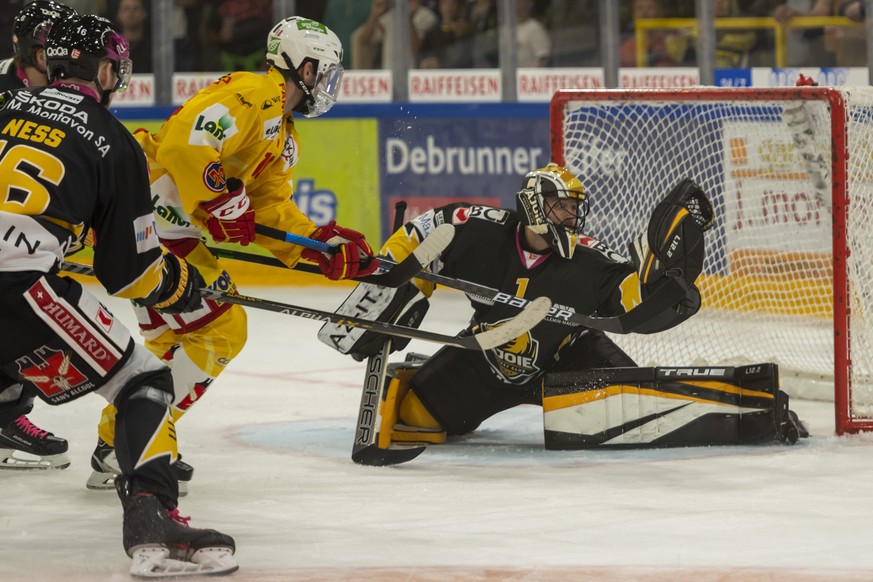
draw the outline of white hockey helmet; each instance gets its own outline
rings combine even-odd
[[[342,44],[337,35],[324,25],[316,21],[294,16],[284,19],[275,25],[269,33],[267,41],[266,60],[275,67],[283,71],[305,93],[305,99],[294,109],[307,117],[316,117],[327,112],[336,102],[343,74],[342,59],[343,51]],[[305,85],[299,75],[299,69],[308,62],[313,62],[316,74],[316,82],[311,86]]]
[[[523,180],[522,188],[517,194],[517,209],[520,219],[525,226],[543,237],[554,251],[564,258],[572,258],[579,236],[582,232],[589,209],[589,203],[580,180],[564,168],[550,162],[547,166],[527,173]],[[555,222],[557,217],[561,222]]]

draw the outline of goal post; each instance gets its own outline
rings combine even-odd
[[[873,430],[873,88],[692,88],[674,89],[558,90],[550,104],[552,160],[575,172],[592,197],[588,232],[625,255],[629,241],[645,229],[652,209],[682,176],[695,180],[713,200],[717,219],[706,235],[707,257],[698,283],[704,300],[700,313],[676,328],[654,335],[612,336],[641,365],[737,365],[769,361],[779,365],[782,388],[796,397],[834,400],[837,434]]]

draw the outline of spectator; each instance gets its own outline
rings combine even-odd
[[[324,22],[339,38],[344,47],[352,47],[352,35],[359,26],[366,21],[371,10],[363,0],[329,0],[324,10],[324,18],[309,17],[314,20]],[[342,64],[345,69],[352,68],[351,61],[351,51],[344,51]]]
[[[688,50],[688,38],[686,34],[670,30],[653,30],[648,33],[647,62],[643,65],[650,67],[673,66],[685,64]],[[661,0],[634,0],[632,6],[632,19],[634,23],[641,19],[665,18],[666,14]],[[637,66],[635,34],[632,29],[630,35],[620,44],[620,64],[624,67],[633,67]]]
[[[195,23],[199,22],[201,15],[201,0],[175,0],[173,16],[175,71],[192,71],[197,70],[200,51],[197,28]]]
[[[516,32],[517,66],[521,68],[542,67],[548,67],[551,50],[551,41],[545,26],[533,16],[534,0],[517,0],[517,25]]]
[[[757,43],[758,39],[756,32],[730,29],[717,30],[716,57],[715,68],[742,68],[749,67],[749,53]],[[732,18],[741,16],[737,0],[715,0],[714,7],[714,14],[716,18]]]
[[[477,68],[495,68],[499,66],[499,38],[496,0],[474,0],[471,9],[470,18],[473,31],[473,66]]]
[[[369,17],[352,35],[352,67],[366,69],[382,68],[391,69],[393,65],[394,14],[388,0],[373,0]],[[438,25],[440,19],[431,9],[423,5],[421,0],[409,0],[409,12],[411,23],[409,44],[413,62],[418,58],[421,42],[427,32]]]
[[[857,22],[861,22],[865,20],[865,4],[863,0],[844,0],[839,7],[839,14]]]
[[[787,34],[786,47],[786,65],[791,67],[802,66],[831,66],[836,65],[834,55],[826,50],[824,39],[824,28],[804,28],[802,29],[790,29]],[[786,24],[790,27],[790,20],[795,17],[802,16],[832,16],[832,0],[789,0],[777,5],[772,12],[772,17],[781,23]]]
[[[131,58],[134,64],[136,73],[153,73],[152,62],[152,48],[150,40],[150,33],[149,14],[143,0],[120,0],[113,19],[119,27],[121,32],[129,41]]]
[[[210,28],[213,32],[213,38],[218,47],[218,66],[225,71],[258,71],[266,68],[263,42],[273,24],[271,20],[272,4],[270,0],[220,0],[212,14]]]
[[[420,47],[420,54],[419,67],[423,69],[433,69],[442,68],[447,69],[468,68],[472,67],[472,44],[470,38],[472,27],[466,11],[466,6],[464,0],[439,0],[440,22],[439,26],[432,28],[425,34]]]
[[[13,22],[26,3],[26,0],[8,0],[0,6],[0,39],[7,39],[11,39],[13,34]],[[14,53],[12,43],[5,40],[0,44],[0,59],[6,59],[12,57]]]

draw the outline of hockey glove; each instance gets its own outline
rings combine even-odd
[[[701,188],[686,177],[677,184],[653,212],[646,233],[639,235],[630,245],[629,252],[640,279],[648,290],[664,276],[682,278],[691,286],[702,270],[704,255],[704,232],[711,227],[714,217],[714,211],[711,203]]]
[[[202,305],[202,301],[199,290],[206,285],[202,276],[196,268],[185,261],[171,254],[164,254],[163,278],[160,287],[148,297],[138,300],[140,304],[151,307],[161,313],[176,314],[196,310]]]
[[[372,249],[365,239],[363,234],[353,230],[337,226],[334,220],[318,229],[309,237],[315,240],[338,246],[336,252],[332,254],[324,253],[310,249],[305,249],[301,255],[304,259],[318,264],[325,276],[332,280],[348,279],[371,274],[378,268],[378,261],[373,259],[373,253]]]
[[[219,243],[224,242],[238,243],[244,246],[253,241],[255,237],[255,213],[246,194],[244,184],[238,179],[230,177],[227,181],[228,192],[208,202],[201,203],[199,207],[210,215],[206,221],[206,225],[214,241]]]

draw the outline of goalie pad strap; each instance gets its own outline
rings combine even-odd
[[[560,450],[611,447],[630,448],[746,444],[797,440],[787,433],[792,420],[788,408],[788,396],[778,389],[778,367],[774,364],[757,364],[739,367],[671,368],[615,368],[546,375],[543,385],[543,410],[546,448]]]

